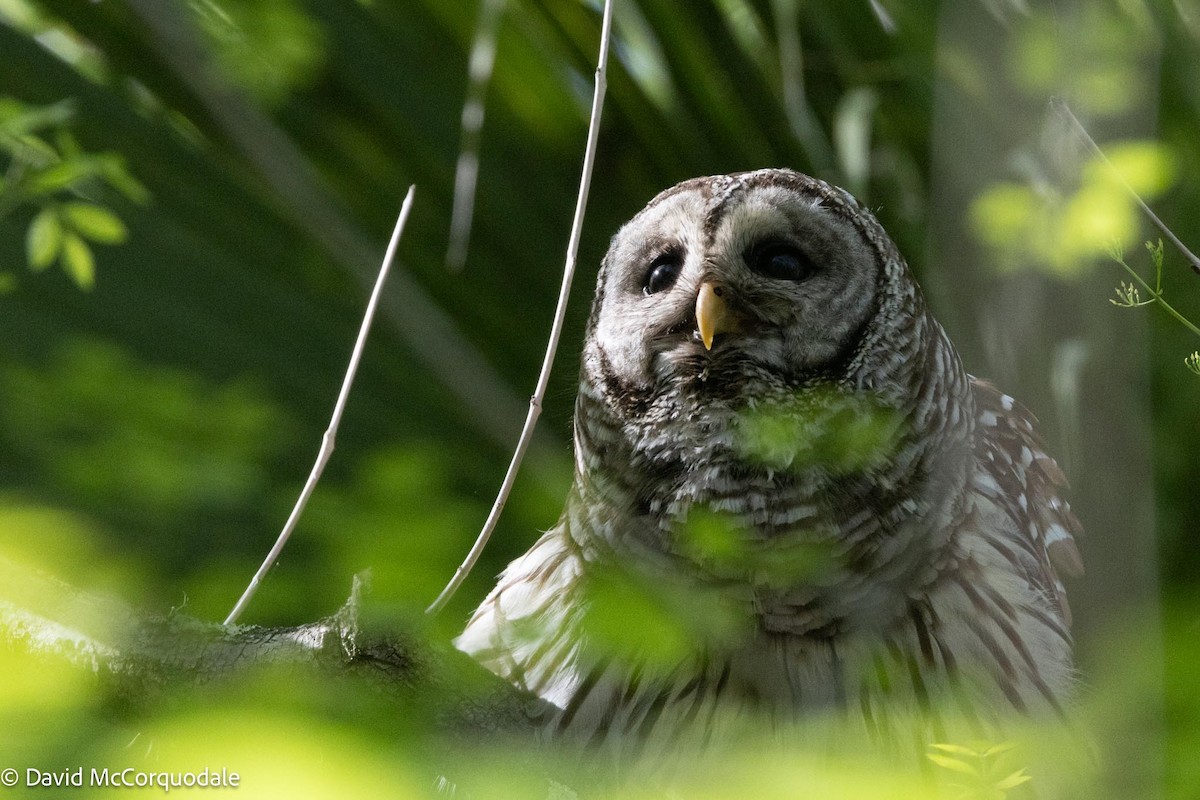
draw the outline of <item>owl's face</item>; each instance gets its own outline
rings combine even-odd
[[[846,195],[808,177],[782,169],[759,172],[687,181],[662,193],[616,234],[602,267],[585,362],[600,380],[640,395],[655,395],[670,385],[720,383],[721,376],[770,376],[781,386],[796,386],[815,379],[836,379],[858,351],[870,320],[877,314],[886,262],[845,213]]]

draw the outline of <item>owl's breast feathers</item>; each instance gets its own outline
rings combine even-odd
[[[789,713],[831,706],[859,707],[877,726],[891,704],[927,710],[937,695],[953,696],[958,708],[989,719],[1006,708],[1022,712],[1046,709],[1060,713],[1073,687],[1069,615],[1060,575],[1076,576],[1082,565],[1073,539],[1080,527],[1060,493],[1066,484],[1060,469],[1044,452],[1030,413],[988,383],[970,379],[974,422],[965,480],[940,483],[963,488],[957,499],[899,506],[891,523],[879,522],[879,508],[855,516],[888,535],[863,546],[874,552],[890,552],[903,566],[889,572],[887,560],[876,563],[879,574],[857,574],[842,567],[792,586],[752,587],[742,593],[754,622],[733,642],[698,642],[695,651],[664,671],[645,668],[635,653],[609,654],[588,645],[588,574],[600,564],[639,553],[635,574],[675,581],[696,565],[653,544],[664,529],[649,516],[610,506],[613,494],[595,491],[594,481],[581,475],[560,523],[503,573],[495,590],[477,610],[456,645],[499,675],[564,709],[553,725],[593,739],[614,728],[643,735],[665,727],[673,732],[732,706]],[[829,511],[828,501],[799,493],[797,502],[805,514]],[[943,548],[910,547],[900,539],[924,535],[946,540]],[[876,605],[845,605],[837,625],[827,618],[847,595]],[[634,536],[636,547],[619,554],[612,548],[625,532]],[[711,571],[686,575],[683,579],[727,580]],[[727,483],[732,472],[708,469],[710,480]],[[612,439],[596,446],[617,449],[620,433],[608,431]],[[747,497],[761,496],[763,486],[747,486]],[[920,553],[924,563],[903,563],[910,553]],[[663,508],[663,519],[680,510]]]

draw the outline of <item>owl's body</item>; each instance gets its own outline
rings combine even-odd
[[[763,171],[688,181],[662,193],[616,235],[601,269],[585,347],[575,422],[576,480],[560,522],[508,568],[456,643],[491,670],[561,708],[551,728],[582,741],[705,739],[732,720],[751,718],[787,723],[821,711],[846,712],[872,735],[888,732],[892,720],[912,712],[935,717],[944,706],[971,719],[1062,709],[1072,682],[1069,614],[1057,570],[1077,571],[1076,521],[1059,493],[1065,482],[1034,432],[1032,418],[1011,398],[967,375],[891,241],[871,215],[842,191],[789,170]],[[615,645],[592,627],[615,589],[662,600],[687,618],[679,630],[699,632],[687,648],[658,652],[646,637]]]

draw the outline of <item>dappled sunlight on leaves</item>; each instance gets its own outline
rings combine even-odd
[[[1004,271],[1025,268],[1042,269],[1063,277],[1074,277],[1095,264],[1097,259],[1109,253],[1115,243],[1125,248],[1135,243],[1140,235],[1140,211],[1130,188],[1148,200],[1162,194],[1174,180],[1173,160],[1166,146],[1152,141],[1129,141],[1106,146],[1111,166],[1096,156],[1083,167],[1080,185],[1065,197],[1046,188],[1010,182],[995,183],[975,199],[970,210],[971,227],[979,240],[990,248],[996,266]]]
[[[793,759],[780,758],[778,753],[757,754],[748,749],[739,753],[719,767],[703,769],[685,782],[684,796],[695,798],[725,798],[732,790],[742,796],[769,800],[800,797],[817,797],[830,800],[866,800],[871,797],[880,800],[930,800],[946,796],[909,771],[891,770],[867,760],[859,763],[854,757],[825,760],[810,754]]]
[[[96,678],[56,655],[32,656],[19,650],[28,641],[20,637],[19,627],[15,639],[17,647],[10,640],[0,651],[0,673],[5,677],[0,683],[0,724],[8,731],[22,719],[76,711],[79,707],[92,702],[97,686]],[[11,622],[7,615],[9,609],[3,608],[6,629]]]
[[[225,771],[238,773],[237,797],[266,798],[392,797],[401,798],[428,796],[429,779],[419,780],[401,760],[361,735],[324,722],[316,717],[258,713],[231,707],[164,717],[145,727],[133,741],[119,739],[99,744],[90,758],[96,766],[117,769],[131,767],[144,772]],[[214,789],[171,788],[169,797],[214,796]],[[112,789],[111,795],[127,796],[129,789]]]
[[[1135,192],[1147,198],[1153,198],[1163,193],[1174,184],[1177,174],[1175,161],[1170,150],[1159,142],[1139,140],[1112,143],[1104,149],[1109,163],[1094,158],[1086,164],[1084,179],[1086,183],[1103,184],[1117,182],[1122,182]]]
[[[1064,734],[1058,723],[1011,719],[1011,735],[1001,739],[967,735],[948,741],[922,743],[910,736],[922,723],[896,716],[896,739],[884,743],[854,724],[851,717],[832,711],[812,714],[793,725],[777,726],[773,734],[764,733],[769,723],[761,717],[740,728],[737,737],[695,752],[681,746],[668,755],[647,759],[630,769],[616,795],[624,798],[671,797],[840,798],[844,800],[997,800],[1039,797],[1094,798],[1094,771],[1086,743]],[[950,707],[939,708],[943,720],[965,731],[979,724],[957,717]]]
[[[0,558],[51,575],[72,585],[93,590],[133,592],[141,582],[137,573],[140,562],[108,551],[103,531],[93,522],[72,511],[39,504],[15,494],[0,494]]]
[[[3,746],[4,755],[47,768],[66,764],[151,771],[229,769],[241,775],[240,793],[297,796],[422,796],[440,775],[475,797],[541,797],[553,782],[586,790],[608,785],[601,796],[719,798],[735,796],[913,800],[1050,797],[1105,798],[1123,759],[1141,761],[1154,746],[1154,654],[1146,651],[1139,628],[1132,627],[1109,638],[1111,661],[1096,667],[1072,714],[1073,724],[1017,717],[1008,720],[1003,738],[979,736],[977,719],[959,717],[954,702],[937,709],[944,733],[922,743],[910,736],[928,725],[898,709],[890,718],[891,739],[868,731],[854,713],[809,714],[791,725],[769,715],[740,718],[731,737],[714,740],[707,751],[676,743],[646,761],[632,761],[619,779],[607,774],[606,762],[584,766],[566,753],[511,743],[499,736],[476,743],[446,740],[435,710],[443,698],[427,689],[385,691],[366,673],[332,676],[295,665],[267,665],[238,672],[232,679],[198,682],[179,674],[170,704],[152,703],[101,722],[94,716],[98,685],[89,671],[8,648],[0,654],[0,668],[8,678],[0,688],[0,719],[31,734]],[[588,632],[612,654],[637,654],[652,672],[691,655],[698,641],[716,647],[745,631],[717,603],[623,575],[604,575],[593,587]],[[1167,615],[1169,723],[1176,728],[1176,748],[1186,748],[1195,738],[1195,688],[1188,667],[1196,630],[1196,604],[1180,602]],[[1177,751],[1175,770],[1189,770],[1188,750]]]
[[[35,766],[62,769],[60,758],[81,740],[96,732],[97,727],[90,715],[96,704],[98,682],[94,675],[67,662],[58,655],[35,656],[21,650],[19,644],[10,639],[0,650],[0,673],[4,678],[0,683],[0,725],[5,732],[0,738],[0,757],[6,765]]]

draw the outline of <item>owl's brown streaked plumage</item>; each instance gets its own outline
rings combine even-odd
[[[559,707],[553,728],[587,740],[709,735],[720,720],[751,710],[785,722],[822,709],[848,709],[871,733],[884,731],[897,710],[929,711],[944,697],[971,718],[1062,709],[1072,684],[1070,617],[1059,573],[1078,574],[1077,522],[1061,494],[1066,480],[1035,434],[1033,417],[1010,397],[967,374],[891,240],[870,213],[842,190],[786,169],[689,180],[661,193],[615,236],[601,268],[586,340],[575,420],[576,479],[560,522],[505,571],[493,593],[479,606],[457,644],[487,667]],[[607,647],[588,627],[596,583],[615,575],[677,598],[692,590],[704,613],[729,612],[734,622],[682,652]]]

